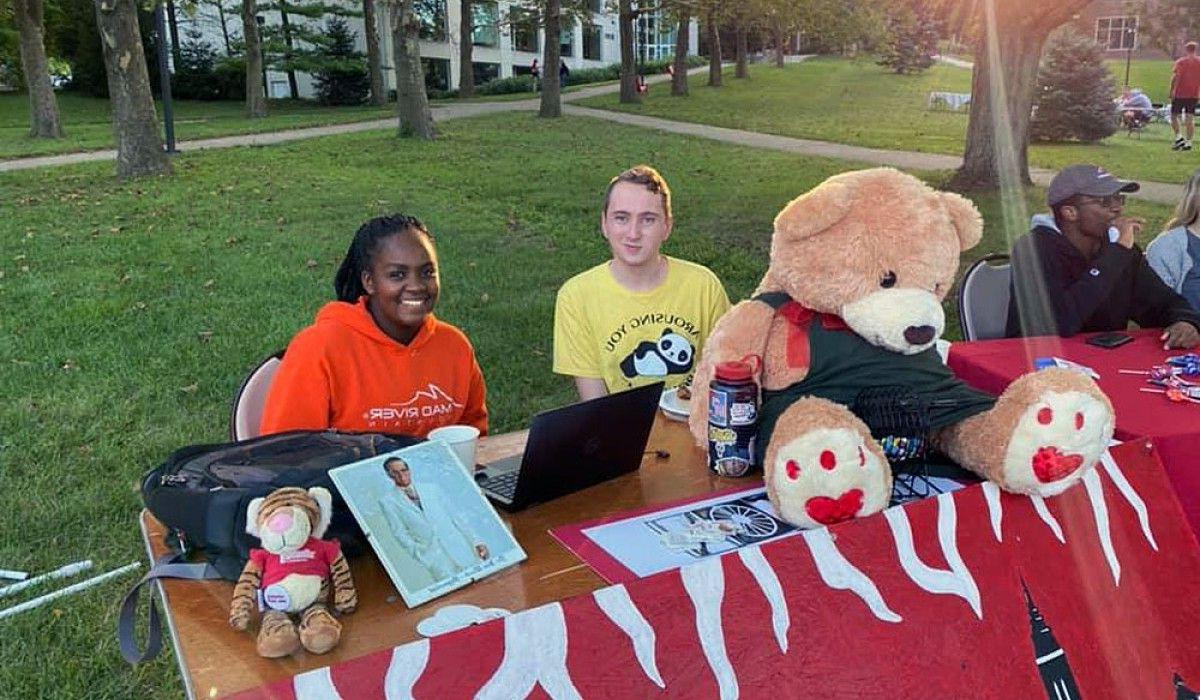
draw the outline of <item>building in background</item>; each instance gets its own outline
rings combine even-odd
[[[522,19],[520,6],[506,1],[477,0],[474,4],[473,66],[476,86],[494,78],[528,74],[534,58],[541,64],[544,34],[533,14]],[[457,89],[459,74],[459,45],[460,3],[456,0],[419,0],[414,4],[422,21],[421,52],[427,87],[433,90]],[[590,0],[591,23],[564,22],[560,48],[562,59],[571,70],[601,67],[620,62],[617,15],[606,11],[604,0]],[[639,16],[636,28],[636,50],[641,61],[667,58],[673,54],[676,33],[672,24],[664,20],[660,11]],[[193,28],[201,32],[205,40],[217,47],[223,46],[224,36],[217,11],[209,4],[199,4],[194,16],[180,19],[181,31]],[[394,90],[393,48],[388,7],[378,2],[376,12],[385,82],[389,90]],[[285,98],[291,96],[286,73],[268,70],[266,76],[268,97]],[[347,22],[356,34],[358,49],[365,54],[366,48],[362,17],[347,17]],[[308,98],[315,94],[311,75],[297,73],[299,97]],[[239,15],[225,13],[225,33],[240,39],[241,24]],[[278,27],[281,23],[278,11],[264,10],[259,12],[260,24]],[[316,27],[324,22],[289,14],[289,22],[295,24],[307,22]],[[697,52],[697,24],[693,21],[688,54]],[[554,74],[556,68],[542,74]]]

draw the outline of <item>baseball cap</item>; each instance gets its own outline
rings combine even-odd
[[[1052,207],[1076,195],[1103,197],[1122,192],[1136,192],[1141,188],[1138,182],[1120,180],[1116,176],[1097,166],[1088,164],[1080,164],[1067,167],[1054,176],[1049,185],[1047,193],[1047,204]]]

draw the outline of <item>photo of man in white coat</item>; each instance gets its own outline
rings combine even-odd
[[[379,498],[379,509],[396,539],[435,582],[444,581],[490,556],[487,546],[460,515],[441,489],[435,483],[423,483],[419,488],[414,484],[409,466],[403,459],[392,457],[384,461],[383,468],[396,487]]]

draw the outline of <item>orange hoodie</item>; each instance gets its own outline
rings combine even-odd
[[[319,311],[314,324],[298,333],[288,347],[268,393],[261,424],[261,433],[267,434],[299,429],[386,432],[424,437],[436,427],[467,423],[487,432],[484,380],[470,343],[460,330],[429,315],[410,344],[405,346],[386,335],[373,320],[362,297],[358,303],[330,302]]]

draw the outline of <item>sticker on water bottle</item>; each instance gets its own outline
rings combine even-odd
[[[729,423],[732,425],[750,425],[756,422],[756,406],[754,402],[735,402],[730,407],[730,412]]]
[[[718,426],[725,427],[729,424],[727,415],[728,411],[728,397],[726,392],[714,389],[710,391],[709,422]]]

